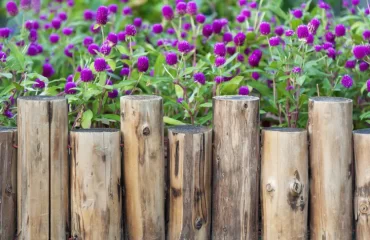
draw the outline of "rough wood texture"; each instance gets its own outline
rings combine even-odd
[[[247,96],[222,96],[213,98],[214,114],[213,118],[214,136],[213,163],[213,192],[212,215],[212,239],[216,240],[221,239],[231,239],[235,240],[244,239],[258,239],[258,233],[259,173],[259,98]]]
[[[303,240],[307,239],[308,207],[308,193],[309,189],[308,174],[308,154],[307,131],[302,129],[276,128],[267,128],[262,131],[261,170],[262,223],[263,240],[273,240],[278,239],[283,240],[288,239]]]
[[[89,129],[85,130],[72,130],[71,135],[72,157],[71,178],[72,236],[76,237],[80,240],[100,240],[104,239],[115,240],[121,240],[122,234],[122,204],[121,163],[120,140],[120,133],[118,129]]]
[[[67,103],[64,97],[23,97],[18,99],[18,214],[18,225],[19,239],[25,240],[36,239],[40,240],[47,239],[65,239],[66,235],[69,231],[68,212],[68,161],[67,156],[68,132]]]
[[[165,186],[164,177],[164,170],[165,166],[164,161],[163,124],[163,113],[162,98],[158,96],[125,96],[121,98],[121,128],[124,145],[124,158],[125,202],[126,219],[129,239],[137,240],[165,239],[164,213],[164,190]]]
[[[353,201],[352,197],[353,185],[352,142],[352,100],[343,98],[317,97],[309,99],[309,125],[308,129],[310,144],[310,165],[311,169],[310,180],[310,229],[311,239],[342,240],[352,239],[353,215]]]
[[[12,146],[17,143],[17,132],[16,128],[6,128],[0,126],[0,240],[5,240],[14,239],[16,232],[16,195],[17,187],[16,183],[17,175],[17,153],[16,148]]]
[[[170,159],[169,157],[170,167],[170,183],[169,222],[168,239],[175,240],[191,239],[194,240],[210,240],[211,210],[211,180],[212,138],[212,130],[204,127],[184,126],[169,128]]]
[[[370,157],[370,129],[364,129],[364,130],[353,131],[354,146],[356,181],[355,198],[354,205],[355,203],[354,209],[356,224],[356,234],[357,240],[366,240],[370,239],[370,173],[370,166],[369,161]]]

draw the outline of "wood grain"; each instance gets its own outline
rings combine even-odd
[[[309,99],[309,127],[308,127],[310,146],[310,165],[311,169],[310,182],[311,186],[310,193],[310,225],[311,239],[342,240],[352,239],[353,215],[353,175],[352,146],[352,100],[343,98],[319,97]]]
[[[261,170],[261,187],[262,209],[262,221],[263,239],[268,240],[273,240],[277,239],[281,240],[290,239],[303,240],[307,239],[308,209],[308,193],[309,189],[308,174],[308,154],[307,131],[302,129],[286,128],[267,128],[262,131]]]
[[[211,163],[212,155],[212,131],[209,127],[179,126],[168,129],[170,152],[169,158],[170,166],[170,183],[169,222],[168,239],[175,240],[185,239],[202,240],[206,240],[210,239],[211,212],[211,175],[212,167]]]
[[[259,180],[259,140],[259,98],[247,96],[221,96],[213,98],[214,114],[213,118],[214,138],[213,161],[213,187],[212,220],[212,239],[216,240],[221,239],[231,239],[235,240],[254,239],[258,239],[258,226]]]

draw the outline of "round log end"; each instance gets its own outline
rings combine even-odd
[[[122,95],[121,100],[126,101],[124,100],[131,101],[161,101],[162,99],[162,97],[161,96],[151,95],[126,95],[128,96],[123,96]]]
[[[117,132],[121,131],[119,129],[109,128],[91,128],[89,129],[72,129],[71,132],[84,133],[106,133]]]
[[[186,125],[179,125],[181,126],[170,127],[169,126],[168,131],[173,134],[199,134],[211,131],[211,129],[207,127],[200,126]]]
[[[353,134],[356,135],[362,134],[365,135],[369,135],[370,133],[370,128],[366,129],[362,129],[353,131]]]
[[[226,96],[217,96],[212,98],[216,101],[244,101],[242,102],[248,101],[252,102],[261,100],[259,98],[254,96],[236,95],[230,95]]]
[[[292,133],[296,133],[305,132],[306,130],[307,129],[297,128],[292,128],[276,127],[270,127],[268,128],[264,128],[263,131],[268,131],[281,132]]]
[[[0,126],[0,132],[13,132],[17,131],[17,128],[13,127],[8,127]]]
[[[337,97],[313,97],[309,98],[310,103],[311,102],[315,102],[330,103],[352,103],[352,100],[347,98]]]
[[[23,96],[18,98],[17,101],[66,101],[66,98],[63,96]]]

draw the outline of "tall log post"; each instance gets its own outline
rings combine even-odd
[[[164,176],[165,163],[164,165],[163,113],[162,98],[158,96],[137,96],[133,95],[121,97],[121,129],[124,145],[124,158],[125,202],[126,220],[129,238],[134,240],[149,239],[153,239],[157,240],[165,238],[164,211],[164,191],[165,187]]]
[[[5,240],[14,239],[16,235],[16,195],[17,187],[16,183],[17,177],[17,151],[13,144],[17,144],[17,132],[16,128],[12,128],[0,127],[0,240]]]
[[[366,240],[370,239],[370,220],[369,222],[370,214],[370,166],[369,161],[370,157],[370,129],[365,129],[363,130],[358,130],[353,132],[354,146],[355,165],[356,179],[355,199],[354,206],[355,217],[356,223],[356,234],[357,240]]]
[[[122,199],[121,166],[120,133],[118,129],[87,129],[85,130],[72,130],[71,135],[72,158],[71,171],[71,199],[72,221],[72,236],[81,240],[100,240],[105,239],[120,240],[122,236]]]
[[[169,220],[168,239],[175,240],[189,239],[198,240],[210,240],[211,210],[211,178],[212,140],[212,131],[210,128],[189,126],[179,126],[168,129],[170,152],[169,158],[170,166],[170,185]]]
[[[308,174],[308,155],[307,132],[306,130],[290,128],[267,128],[262,131],[261,170],[262,221],[263,239],[267,240],[280,239],[299,239],[303,240],[307,239],[308,209],[308,193],[309,189]]]
[[[214,135],[213,164],[213,183],[212,218],[212,239],[216,240],[231,239],[235,240],[258,239],[258,233],[259,173],[259,107],[259,98],[248,96],[220,96],[213,99],[214,113],[213,119]]]
[[[342,240],[352,239],[353,221],[353,192],[352,136],[352,100],[344,98],[320,97],[315,97],[309,99],[309,124],[308,128],[310,145],[311,189],[310,194],[310,227],[311,239],[331,239]]]
[[[25,240],[36,239],[40,240],[47,239],[65,239],[69,231],[68,198],[68,161],[67,157],[68,131],[67,104],[65,97],[58,97],[38,96],[36,97],[24,97],[18,98],[18,213],[18,223],[19,239]]]

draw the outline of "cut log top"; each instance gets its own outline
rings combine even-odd
[[[366,129],[362,129],[353,131],[353,134],[362,134],[366,135],[370,134],[370,128]]]
[[[86,133],[96,133],[103,132],[101,133],[108,132],[117,132],[121,131],[119,129],[109,128],[92,128],[88,129],[72,129],[71,132]]]
[[[66,98],[62,96],[22,96],[24,97],[20,97],[19,96],[18,101],[26,100],[24,101],[66,101]]]
[[[231,95],[227,96],[217,96],[212,98],[216,101],[259,101],[259,98],[257,97],[252,96],[236,95]]]
[[[123,100],[140,101],[155,101],[162,100],[162,98],[161,96],[149,95],[129,95],[125,96],[122,96],[121,99]]]
[[[0,126],[0,132],[12,132],[17,131],[17,128],[10,127],[6,127]]]
[[[295,133],[299,133],[307,131],[305,130],[307,129],[297,128],[286,128],[276,127],[272,127],[270,128],[265,128],[261,131],[271,131],[280,132]]]
[[[310,100],[309,101],[317,102],[334,103],[352,103],[352,100],[347,98],[335,97],[312,97],[308,99]]]
[[[183,134],[193,134],[204,133],[210,131],[211,131],[211,129],[207,127],[200,126],[184,125],[180,125],[182,126],[169,127],[168,130],[170,132],[178,134],[178,133]]]

